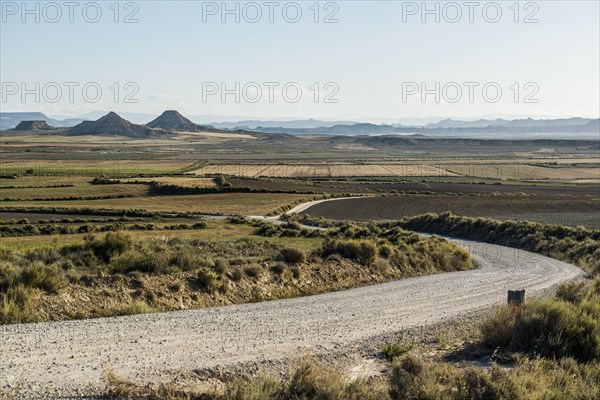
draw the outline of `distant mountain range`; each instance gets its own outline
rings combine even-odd
[[[543,120],[524,119],[520,120],[494,120],[464,121],[446,120],[433,124],[429,124],[424,127],[411,127],[388,125],[380,125],[365,123],[359,123],[351,125],[336,125],[328,127],[306,128],[258,127],[252,131],[268,133],[307,134],[355,135],[413,134],[436,137],[441,136],[470,135],[475,136],[479,135],[486,136],[501,134],[507,135],[524,134],[588,134],[584,136],[600,138],[600,119],[571,118],[569,119]]]
[[[304,119],[302,120],[284,120],[276,121],[254,120],[246,120],[230,122],[211,122],[210,125],[216,128],[227,129],[258,129],[259,127],[268,128],[290,128],[294,129],[303,128],[310,128],[331,127],[337,125],[344,125],[346,126],[358,123],[354,121],[328,121],[313,119]]]
[[[184,132],[211,131],[240,131],[271,134],[292,134],[359,135],[416,135],[432,137],[527,138],[552,136],[554,138],[575,138],[600,139],[600,119],[579,118],[553,119],[483,119],[472,121],[464,121],[447,119],[421,126],[404,126],[400,124],[385,124],[357,123],[349,121],[330,122],[312,119],[306,120],[273,121],[248,120],[235,122],[215,123],[208,125],[200,125],[185,117],[175,110],[168,110],[155,119],[148,117],[149,122],[145,125],[133,123],[111,111],[95,121],[76,119],[55,120],[41,113],[0,113],[1,129],[5,130],[13,128],[20,124],[19,130],[48,130],[54,128],[71,128],[61,130],[68,134],[79,135],[120,135],[132,137],[146,137]],[[45,120],[47,127],[42,124]],[[20,123],[27,120],[27,124]]]
[[[498,118],[499,119],[492,120],[482,119],[474,121],[464,121],[447,119],[434,123],[425,124],[425,128],[473,128],[496,127],[520,127],[518,128],[545,127],[576,126],[585,125],[592,121],[591,119],[583,118],[551,119],[544,119],[536,120],[531,118],[523,119],[509,120]]]
[[[38,112],[0,112],[0,130],[6,130],[15,128],[21,121],[46,121],[47,124],[54,127],[71,127],[77,125],[86,119],[82,118],[72,118],[61,120],[51,118],[42,113]]]

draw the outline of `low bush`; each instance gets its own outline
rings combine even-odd
[[[91,236],[87,238],[87,243],[96,257],[107,263],[115,256],[123,253],[126,251],[131,249],[133,245],[133,237],[130,233],[121,231],[110,232],[100,239]]]
[[[24,268],[21,274],[20,281],[23,285],[34,288],[39,288],[51,293],[56,293],[67,285],[67,280],[65,274],[55,265],[48,266],[38,262],[36,262]]]
[[[33,312],[31,304],[31,289],[20,284],[18,285],[9,287],[0,291],[0,325],[5,324],[25,323],[34,320]]]
[[[219,276],[215,272],[208,268],[201,268],[197,276],[197,281],[201,288],[208,292],[214,292],[217,288]]]
[[[306,255],[303,251],[293,248],[283,248],[280,252],[280,256],[281,260],[287,263],[292,264],[298,264],[306,262]]]
[[[121,309],[114,313],[116,315],[129,315],[144,314],[153,313],[157,311],[148,305],[148,304],[142,301],[138,301],[131,304]]]
[[[584,268],[592,274],[600,272],[600,230],[587,229],[582,227],[575,228],[558,225],[549,225],[525,221],[502,221],[484,218],[473,218],[457,216],[448,212],[441,214],[428,214],[405,218],[397,222],[387,224],[387,226],[399,226],[410,230],[442,234],[468,239],[472,239],[521,249],[542,254],[551,257],[576,264]]]
[[[373,263],[378,253],[377,248],[373,243],[365,241],[345,240],[327,240],[324,244],[321,250],[321,256],[327,257],[333,254],[337,254],[345,258],[357,261],[364,265],[369,265]]]
[[[244,269],[245,274],[250,277],[255,278],[259,278],[263,271],[263,268],[259,265],[250,265]]]
[[[385,357],[390,361],[402,356],[412,350],[414,346],[414,341],[405,341],[403,333],[401,333],[395,342],[391,344],[384,344],[382,347],[382,352]]]
[[[581,362],[600,361],[600,296],[597,291],[600,281],[600,276],[586,285],[574,284],[563,285],[554,298],[534,300],[525,304],[517,315],[512,315],[508,307],[501,308],[481,324],[481,341],[484,346],[497,348],[505,352],[519,352],[551,359],[569,357]]]

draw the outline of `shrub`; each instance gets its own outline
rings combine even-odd
[[[226,388],[224,394],[224,399],[241,400],[275,399],[282,389],[279,380],[267,375],[261,375],[253,379],[236,379],[229,383]]]
[[[0,291],[5,291],[10,287],[16,284],[19,277],[19,271],[15,266],[10,263],[2,262],[0,265]]]
[[[556,297],[528,302],[523,307],[519,316],[511,316],[508,306],[501,308],[481,325],[482,343],[489,346],[497,347],[505,351],[516,351],[548,358],[571,357],[581,362],[600,360],[600,297],[595,290],[600,277],[584,286],[577,284],[565,284],[558,291]]]
[[[413,356],[408,356],[399,360],[393,365],[390,380],[390,397],[394,400],[419,400],[428,398],[423,394],[425,383],[424,368],[421,362]]]
[[[516,322],[511,345],[513,350],[531,353],[550,358],[572,357],[579,361],[584,362],[600,359],[600,315],[593,316],[583,310],[575,304],[555,299],[548,299],[540,301],[532,302],[525,307],[522,314]]]
[[[287,269],[287,265],[283,263],[279,262],[276,262],[270,269],[271,271],[277,274],[283,274]]]
[[[496,309],[494,313],[483,321],[480,327],[481,336],[481,340],[484,345],[494,348],[501,348],[509,346],[512,340],[515,322],[515,319],[511,312],[510,307],[504,306]]]
[[[143,247],[142,248],[132,249],[119,255],[113,259],[110,265],[112,273],[127,273],[135,271],[149,273],[162,273],[167,272],[169,265],[169,255],[163,252],[153,251],[150,249]]]
[[[39,262],[32,264],[24,269],[21,274],[20,280],[23,285],[34,288],[39,288],[51,293],[56,293],[67,285],[67,280],[63,271],[55,265],[47,266]]]
[[[558,299],[573,303],[579,303],[583,295],[582,290],[584,283],[582,282],[565,282],[558,287],[556,294],[556,296]]]
[[[285,248],[280,250],[280,258],[285,262],[291,264],[298,264],[306,262],[306,255],[303,251],[293,248]]]
[[[183,250],[179,250],[172,254],[169,261],[169,265],[174,267],[179,270],[186,271],[192,270],[195,265],[195,256],[189,251]]]
[[[288,390],[290,399],[321,399],[325,400],[332,399],[342,399],[345,384],[343,376],[339,372],[332,369],[328,370],[317,366],[311,359],[303,359],[291,377]]]
[[[337,254],[345,258],[358,261],[364,265],[369,265],[373,263],[378,253],[377,248],[373,243],[365,241],[343,240],[330,240],[325,242],[321,251],[321,256],[326,257],[333,254]]]
[[[243,279],[244,273],[241,267],[235,267],[230,269],[227,275],[231,280],[237,282]]]
[[[207,292],[212,292],[216,289],[218,277],[215,272],[208,268],[201,268],[197,275],[197,281],[200,286]]]
[[[289,270],[291,270],[293,278],[295,279],[299,279],[301,276],[301,269],[298,267],[293,267]]]
[[[455,380],[456,391],[452,397],[456,400],[470,400],[474,399],[491,400],[519,400],[521,397],[513,382],[511,382],[507,374],[499,366],[494,366],[489,375],[487,372],[471,368],[466,369],[464,374],[458,376]]]
[[[218,259],[214,261],[214,270],[217,274],[222,275],[224,275],[227,271],[227,269],[228,265],[226,261],[222,259]]]
[[[2,292],[0,292],[0,324],[12,324],[30,322],[34,320],[30,297],[31,297],[31,289],[28,288],[22,285],[18,285],[9,288]]]
[[[245,268],[244,271],[247,276],[254,278],[259,278],[263,271],[263,268],[259,265],[252,265]]]
[[[387,344],[382,346],[382,352],[386,358],[390,361],[392,361],[397,358],[407,353],[413,349],[414,345],[414,341],[406,342],[404,339],[404,335],[402,332],[397,339],[395,343],[391,344]]]
[[[133,247],[133,238],[131,234],[127,232],[117,231],[107,233],[103,238],[98,240],[93,238],[88,242],[89,246],[93,251],[96,257],[107,263],[110,262],[111,258],[115,256],[123,253]]]

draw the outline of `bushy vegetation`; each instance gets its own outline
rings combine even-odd
[[[139,209],[113,209],[105,208],[83,207],[55,207],[51,206],[47,207],[41,207],[37,206],[33,207],[19,206],[13,207],[1,207],[0,211],[4,213],[35,213],[48,214],[71,215],[99,216],[120,217],[140,217],[147,218],[158,217],[181,218],[192,218],[198,214],[182,212],[156,212]]]
[[[183,400],[195,399],[210,400],[310,400],[314,399],[325,400],[495,400],[564,399],[591,400],[600,397],[600,364],[578,364],[571,359],[553,360],[536,359],[519,361],[513,368],[507,370],[495,365],[488,369],[437,362],[425,361],[413,355],[405,355],[394,360],[386,374],[381,377],[359,378],[350,380],[338,370],[318,364],[310,359],[303,359],[282,379],[264,373],[256,377],[235,377],[227,379],[219,389],[201,390],[180,385],[175,381],[165,384],[138,386],[121,378],[111,370],[106,373],[110,395],[117,399],[137,398]]]
[[[229,223],[254,225],[258,233],[275,232],[278,237],[307,237],[303,245],[278,244],[282,240],[239,239],[231,242],[217,241],[183,240],[176,238],[156,238],[138,239],[120,222],[113,223],[104,235],[88,231],[82,240],[59,246],[55,245],[23,250],[5,250],[0,256],[2,280],[8,282],[3,289],[3,324],[35,319],[29,307],[28,297],[34,289],[52,293],[60,291],[67,284],[83,284],[94,289],[104,276],[117,283],[136,274],[154,275],[195,273],[187,275],[185,288],[202,292],[212,300],[220,296],[227,301],[255,301],[323,292],[404,277],[465,269],[472,265],[468,253],[440,238],[419,236],[398,228],[382,229],[376,225],[346,226],[328,231],[304,228],[294,219],[279,225],[238,217],[231,217]],[[148,302],[149,306],[158,307],[155,297],[163,295],[160,291],[134,287],[129,301],[140,299]],[[256,287],[253,293],[238,294],[234,291],[228,294],[228,287],[237,285],[248,286],[243,280],[251,280]],[[369,273],[347,274],[340,280],[337,270],[341,268],[358,268],[360,263]],[[334,273],[329,277],[316,272],[316,265],[325,265]],[[181,284],[179,290],[163,289],[174,295],[181,292]],[[184,229],[187,224],[177,224],[172,229]],[[261,288],[272,284],[272,289],[263,292]],[[303,277],[308,277],[309,286],[302,282]],[[54,318],[63,318],[72,316],[58,316],[52,311]],[[202,222],[192,228],[204,228]],[[105,311],[92,309],[92,314]],[[197,296],[189,302],[197,304]],[[27,225],[14,224],[9,226],[22,227]],[[310,242],[311,248],[302,247]]]
[[[472,218],[457,216],[449,213],[429,214],[406,218],[396,223],[390,223],[411,230],[435,233],[482,241],[521,249],[538,253],[561,260],[574,263],[593,273],[598,273],[600,269],[600,230],[594,230],[581,227],[575,228],[558,225],[549,225],[524,221],[501,221],[484,218]]]
[[[363,240],[329,240],[325,242],[321,251],[322,256],[327,257],[333,254],[336,254],[348,259],[355,260],[364,265],[371,265],[375,260],[378,254],[378,248],[371,242]]]
[[[35,318],[31,303],[32,289],[39,289],[50,293],[57,293],[66,286],[67,282],[64,272],[58,265],[54,259],[50,258],[48,264],[26,258],[12,258],[3,251],[2,258],[0,262],[0,324],[30,322]]]
[[[290,264],[298,264],[306,262],[306,254],[302,251],[295,248],[283,248],[280,252],[280,256],[283,261]]]
[[[331,400],[380,400],[389,399],[383,386],[370,383],[367,379],[359,379],[348,382],[345,376],[335,369],[322,366],[309,359],[303,359],[298,364],[283,380],[267,374],[262,374],[255,378],[244,377],[234,378],[227,382],[221,390],[210,390],[202,392],[196,390],[183,388],[175,382],[142,388],[121,378],[114,371],[107,371],[105,375],[109,386],[109,392],[112,397],[119,399],[141,398],[156,399],[188,400],[192,399],[213,400],[310,400],[314,399]]]
[[[489,368],[475,366],[471,364],[427,360],[411,353],[412,344],[400,336],[396,342],[382,347],[382,352],[390,363],[388,370],[383,375],[349,380],[338,370],[320,365],[309,359],[304,359],[282,379],[263,374],[256,377],[242,376],[226,378],[219,389],[201,391],[180,386],[175,382],[164,385],[140,387],[120,379],[113,372],[107,375],[110,393],[117,398],[130,398],[141,393],[150,394],[150,398],[161,398],[167,394],[170,399],[269,399],[278,400],[315,399],[440,400],[488,400],[571,399],[585,400],[600,398],[600,366],[599,337],[600,277],[586,284],[574,283],[564,284],[553,298],[530,302],[516,315],[504,306],[491,314],[481,327],[481,346],[496,355],[512,356],[512,365],[507,369],[493,363]]]
[[[507,353],[516,352],[548,358],[562,358],[569,357],[581,362],[600,361],[600,276],[586,285],[574,283],[563,284],[553,298],[537,299],[526,303],[516,315],[507,307],[500,308],[481,325],[482,345]]]
[[[250,264],[277,259],[280,255],[280,247],[266,242],[239,241],[233,243],[221,242],[186,241],[174,238],[166,240],[153,239],[137,240],[130,232],[116,231],[100,235],[88,234],[82,241],[60,247],[43,247],[20,251],[4,249],[0,252],[0,324],[27,322],[37,320],[35,309],[32,305],[31,300],[34,290],[41,290],[49,294],[55,294],[62,290],[71,282],[88,281],[98,276],[114,276],[139,273],[154,274],[167,274],[184,271],[199,270],[197,282],[200,289],[210,293],[220,288],[217,284],[227,272],[228,263],[249,265],[252,271],[257,271]],[[129,314],[142,309],[139,304],[116,312],[118,314]],[[243,276],[237,275],[238,281]]]
[[[107,232],[125,230],[135,231],[154,230],[160,229],[165,230],[194,230],[203,229],[207,226],[205,222],[199,222],[192,224],[170,224],[159,226],[153,223],[136,223],[126,224],[122,222],[114,222],[106,225],[86,223],[82,225],[54,224],[49,224],[45,225],[39,224],[18,224],[0,225],[0,237],[11,237],[30,236],[47,235],[70,234],[97,232]]]
[[[408,341],[404,339],[404,335],[405,334],[401,333],[394,343],[388,344],[384,344],[382,347],[382,353],[390,362],[406,354],[412,350],[414,346],[414,341]]]

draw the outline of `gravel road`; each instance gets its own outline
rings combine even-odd
[[[369,339],[415,327],[423,327],[468,315],[506,301],[506,292],[510,289],[527,289],[527,295],[538,294],[561,282],[582,276],[583,272],[574,266],[536,254],[495,245],[451,239],[455,243],[469,248],[478,267],[470,271],[447,273],[408,279],[308,297],[176,312],[87,320],[4,326],[0,327],[0,390],[9,390],[17,385],[33,396],[37,394],[42,398],[82,395],[103,386],[103,368],[109,366],[121,374],[133,379],[151,379],[208,368],[230,367],[248,362],[269,363],[306,353],[333,352]]]

